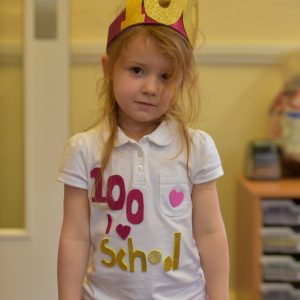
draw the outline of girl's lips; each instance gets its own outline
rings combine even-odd
[[[150,103],[137,101],[136,103],[140,105],[149,106],[150,107],[154,107],[155,105]]]

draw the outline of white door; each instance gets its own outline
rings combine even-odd
[[[24,99],[25,121],[24,125],[25,141],[25,193],[24,197],[25,205],[25,230],[0,230],[0,300],[52,300],[57,299],[56,277],[56,262],[59,233],[62,216],[62,186],[55,181],[64,143],[68,135],[69,87],[68,15],[68,0],[24,0],[24,68]],[[43,28],[46,24],[50,28]]]

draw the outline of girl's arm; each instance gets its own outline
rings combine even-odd
[[[58,288],[59,300],[82,300],[82,286],[88,260],[90,247],[89,218],[89,204],[87,190],[77,188],[66,185],[64,187],[64,216],[59,246],[58,261]]]
[[[192,194],[193,210],[193,231],[195,240],[197,245],[201,260],[201,264],[203,269],[207,284],[207,293],[210,300],[229,300],[229,258],[227,238],[223,221],[221,214],[215,181],[194,185]]]

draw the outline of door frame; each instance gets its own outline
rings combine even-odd
[[[24,19],[23,46],[23,65],[24,127],[24,203],[25,225],[23,229],[0,229],[0,298],[4,300],[51,300],[57,298],[56,277],[56,263],[58,244],[63,208],[63,187],[55,181],[63,151],[63,146],[69,134],[69,75],[70,69],[69,56],[69,40],[68,23],[69,13],[68,0],[56,0],[57,14],[57,37],[53,39],[36,39],[34,33],[34,20],[35,0],[23,0]]]

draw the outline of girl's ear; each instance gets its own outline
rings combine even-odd
[[[110,77],[110,73],[109,60],[108,56],[106,53],[102,55],[101,60],[103,71],[103,72],[105,76],[106,77]]]

